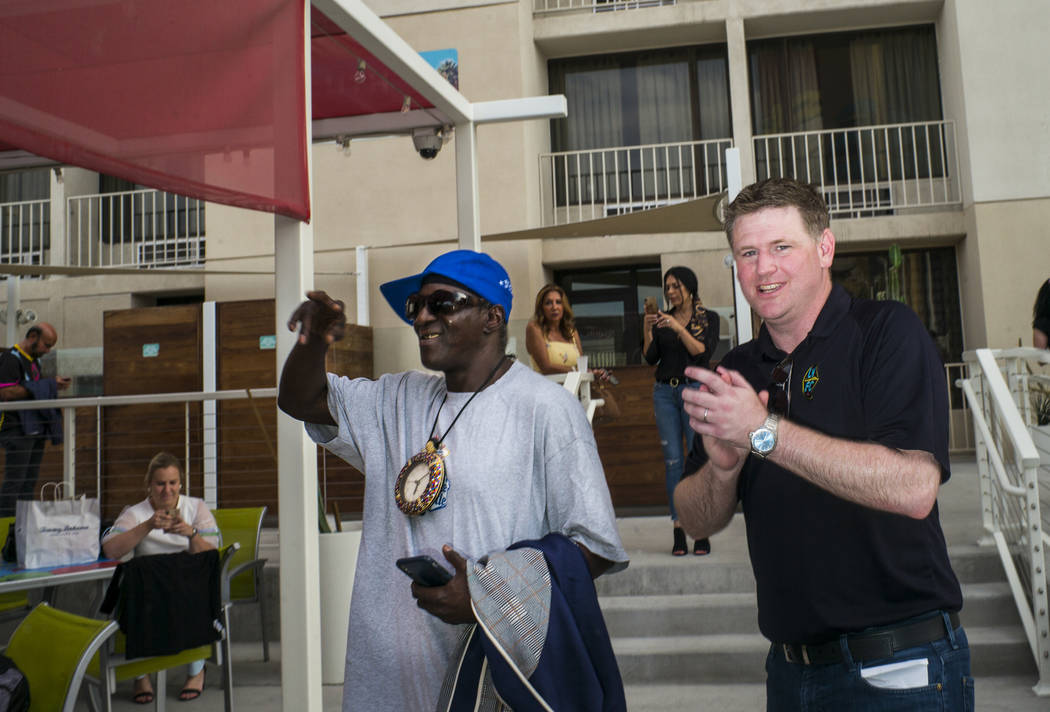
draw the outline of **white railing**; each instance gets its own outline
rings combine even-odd
[[[733,145],[731,138],[713,140],[641,145],[540,154],[541,210],[544,225],[563,224],[601,218],[678,203],[722,192],[727,188],[725,150]]]
[[[122,266],[143,268],[200,265],[205,261],[205,201],[149,189],[68,197],[67,260],[70,266]]]
[[[908,209],[962,205],[954,122],[950,121],[923,122],[754,136],[756,178],[789,177],[819,185],[834,217],[868,217],[897,214]]]
[[[214,507],[217,442],[220,435],[216,404],[221,401],[239,401],[277,397],[277,388],[258,388],[207,392],[193,392],[114,396],[70,397],[53,400],[11,401],[0,403],[0,412],[59,408],[63,419],[62,472],[41,473],[41,481],[62,481],[67,497],[90,489],[104,506],[108,503],[129,504],[140,492],[141,475],[132,477],[130,490],[127,477],[119,477],[114,481],[106,481],[104,473],[107,469],[141,472],[146,464],[139,460],[127,461],[122,453],[148,442],[158,444],[157,449],[168,449],[183,459],[188,489],[191,475],[204,474],[205,493],[193,492],[194,496],[203,496]],[[262,452],[274,447],[261,421],[262,411],[255,409],[256,419],[224,426],[229,437],[248,443],[249,448]],[[131,421],[127,416],[128,406],[154,406],[152,414],[137,412]],[[81,433],[77,431],[78,416],[81,423]]]
[[[960,362],[944,363],[945,376],[949,394],[949,450],[950,454],[973,453],[975,448],[975,442],[972,416],[969,404],[962,391],[956,383],[966,376],[967,364]]]
[[[541,14],[584,10],[597,13],[604,12],[638,9],[676,4],[676,0],[535,0],[534,9],[534,14]]]
[[[50,242],[50,201],[46,199],[14,202],[0,203],[0,263],[9,264],[42,264],[44,260],[44,253]]]
[[[1041,467],[1040,456],[1023,413],[1030,412],[1030,360],[1039,359],[1045,364],[1050,358],[1034,349],[980,350],[963,354],[970,374],[958,382],[971,406],[976,436],[976,454],[980,481],[982,522],[998,550],[1039,674],[1039,680],[1034,689],[1038,695],[1050,695],[1050,614],[1047,595],[1046,550],[1050,543],[1040,501],[1047,487],[1047,466]]]

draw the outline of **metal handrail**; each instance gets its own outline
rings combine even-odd
[[[190,428],[190,404],[208,401],[226,401],[259,398],[276,398],[278,389],[271,387],[233,390],[184,392],[111,396],[78,397],[0,402],[0,413],[8,411],[37,410],[53,408],[61,410],[63,419],[63,435],[66,443],[76,443],[76,428],[75,411],[79,408],[95,409],[97,428],[101,429],[102,423],[101,413],[103,408],[117,406],[149,405],[167,403],[183,403],[185,407],[186,432],[183,461],[187,484],[186,494],[189,494],[189,480],[191,457]],[[63,455],[63,494],[71,497],[75,492],[75,472],[76,468],[75,447],[65,447]],[[95,474],[97,491],[102,493],[102,459],[96,452],[96,465]],[[204,467],[205,473],[215,465],[206,461]],[[96,442],[101,443],[100,432],[96,432]],[[215,433],[208,433],[205,437],[214,437]]]
[[[1048,606],[1045,552],[1050,545],[1040,503],[1040,456],[1019,405],[1028,401],[1028,378],[1018,376],[1027,370],[1028,360],[1047,361],[1047,355],[1034,349],[980,350],[963,354],[970,376],[956,381],[970,405],[974,423],[978,470],[980,481],[982,522],[997,550],[1039,673],[1039,679],[1033,690],[1040,695],[1050,695],[1050,613]],[[1010,376],[1011,389],[1004,372]]]

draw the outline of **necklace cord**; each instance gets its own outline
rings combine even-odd
[[[448,435],[460,417],[475,397],[488,386],[499,369],[508,357],[504,354],[482,384],[470,397],[464,405],[459,411],[441,438],[435,440],[434,435],[440,414],[447,399],[448,395],[447,389],[434,421],[428,440],[437,448]]]

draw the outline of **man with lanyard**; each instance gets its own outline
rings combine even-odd
[[[956,616],[963,602],[939,523],[936,501],[939,485],[949,478],[946,386],[938,353],[916,314],[904,304],[856,299],[830,281],[835,245],[825,202],[813,188],[787,179],[769,179],[744,188],[726,211],[726,230],[743,293],[763,323],[757,338],[730,351],[716,370],[686,369],[703,386],[685,395],[691,425],[701,436],[709,461],[701,468],[692,463],[674,496],[683,526],[695,537],[709,536],[727,525],[741,501],[757,588],[759,628],[772,643],[767,662],[767,710],[972,710],[973,693],[968,642]]]
[[[4,476],[0,492],[0,517],[14,516],[17,499],[32,499],[46,440],[50,437],[53,444],[60,444],[62,440],[61,419],[56,409],[46,409],[39,411],[6,411],[0,414],[0,444],[6,451]],[[52,325],[42,322],[28,329],[24,339],[0,356],[0,402],[32,399],[47,400],[57,398],[57,391],[69,386],[70,378],[41,378],[38,359],[51,351],[57,341],[57,333]]]
[[[559,532],[577,545],[576,557],[590,576],[626,565],[627,557],[621,543],[593,435],[579,402],[561,387],[505,355],[512,290],[506,271],[488,255],[459,249],[436,258],[422,273],[383,284],[380,289],[399,317],[415,329],[422,365],[440,375],[414,371],[353,380],[324,373],[326,348],[342,336],[345,323],[343,303],[313,291],[288,322],[290,330],[301,324],[300,335],[282,370],[278,407],[304,422],[311,437],[365,474],[364,517],[349,626],[343,709],[433,710],[465,623],[474,623],[465,557],[476,562],[517,542]],[[421,554],[447,559],[456,574],[448,584],[428,588],[412,582],[394,567],[396,559]]]

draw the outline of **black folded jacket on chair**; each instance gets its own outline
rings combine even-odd
[[[183,650],[211,643],[221,638],[220,558],[217,549],[193,554],[186,552],[137,557],[118,565],[101,608],[103,613],[110,614],[116,605],[118,623],[127,640],[126,647],[127,658],[174,654]]]

